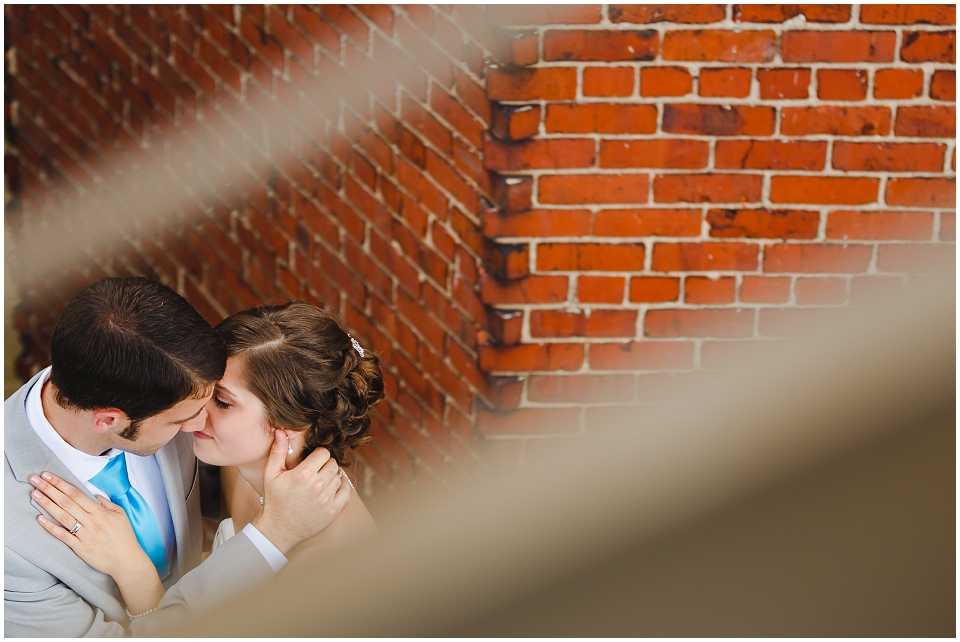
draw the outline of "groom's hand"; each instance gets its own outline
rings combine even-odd
[[[318,533],[331,523],[348,501],[350,494],[349,484],[341,484],[338,465],[326,449],[320,448],[314,451],[292,470],[286,470],[287,436],[283,430],[275,430],[275,439],[264,472],[264,505],[260,512],[252,521],[253,525],[284,554],[301,541]]]

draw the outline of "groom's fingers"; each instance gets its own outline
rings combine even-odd
[[[321,471],[324,466],[330,461],[332,461],[328,450],[324,448],[317,448],[304,459],[297,467],[297,469],[308,471]]]
[[[288,441],[285,431],[279,429],[274,431],[275,439],[268,456],[266,467],[264,472],[265,480],[272,479],[285,470],[285,459],[287,452],[287,445]]]
[[[334,486],[335,489],[340,486],[339,466],[335,459],[329,458],[326,463],[322,466],[318,472],[319,477],[318,481],[324,488]]]

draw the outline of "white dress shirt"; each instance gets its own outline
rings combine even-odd
[[[130,483],[145,499],[157,519],[169,569],[173,570],[176,553],[175,532],[159,465],[155,455],[144,457],[113,449],[102,455],[90,455],[73,448],[59,435],[44,415],[42,404],[42,389],[51,374],[48,366],[25,397],[25,413],[30,425],[44,443],[72,474],[76,476],[92,494],[109,497],[107,493],[88,482],[115,456],[125,455]],[[275,546],[252,525],[248,524],[243,531],[276,573],[285,566],[287,559]]]

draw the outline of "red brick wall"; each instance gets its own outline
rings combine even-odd
[[[322,302],[337,310],[358,340],[382,354],[389,398],[371,445],[360,454],[369,491],[466,474],[497,453],[472,435],[478,405],[490,405],[487,381],[477,368],[478,332],[486,325],[486,310],[478,297],[480,269],[499,272],[506,256],[479,233],[480,207],[490,201],[488,176],[482,165],[483,133],[489,122],[489,104],[483,92],[484,62],[494,39],[480,7],[431,8],[422,6],[220,7],[62,6],[6,7],[12,142],[8,163],[22,184],[19,195],[26,216],[38,216],[53,194],[82,193],[94,179],[126,171],[110,153],[163,154],[178,130],[200,132],[221,113],[271,97],[295,103],[306,133],[296,146],[271,153],[269,170],[239,195],[226,190],[212,201],[200,201],[148,235],[130,235],[127,243],[53,278],[32,279],[24,289],[20,327],[39,340],[33,361],[22,359],[23,369],[43,363],[43,346],[58,312],[80,286],[110,274],[146,274],[176,287],[212,322],[252,305],[295,297]]]
[[[482,370],[517,377],[510,400],[516,413],[482,413],[478,428],[485,435],[527,440],[525,457],[535,456],[544,437],[580,432],[609,405],[654,399],[662,378],[716,367],[750,341],[788,336],[793,327],[904,285],[905,274],[923,270],[939,257],[953,258],[955,221],[955,8],[951,5],[638,5],[560,6],[545,10],[499,5],[489,14],[513,33],[512,64],[487,71],[487,96],[496,103],[484,163],[505,182],[508,199],[500,213],[484,218],[482,231],[494,241],[519,245],[530,259],[518,279],[484,279],[482,301],[500,310],[510,331],[480,348]]]
[[[466,474],[492,460],[533,458],[547,439],[580,431],[605,406],[652,398],[661,379],[718,367],[725,355],[753,341],[786,335],[794,324],[899,287],[933,258],[954,255],[955,14],[953,6],[739,5],[384,6],[58,7],[7,6],[7,178],[13,178],[24,220],[46,215],[52,197],[81,194],[95,181],[130,171],[113,153],[163,155],[180,131],[202,131],[221,115],[271,97],[296,104],[302,136],[268,154],[269,168],[240,190],[226,189],[108,251],[97,251],[59,276],[33,279],[24,286],[18,324],[38,349],[20,361],[24,369],[39,364],[55,316],[78,287],[109,274],[147,274],[184,293],[211,321],[259,302],[301,297],[335,307],[359,340],[381,352],[390,385],[374,442],[361,456],[370,493]],[[21,216],[8,213],[8,229],[15,229]]]

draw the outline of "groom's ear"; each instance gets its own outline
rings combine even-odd
[[[116,432],[118,428],[122,429],[129,424],[129,419],[124,411],[114,408],[98,409],[93,411],[93,424],[95,431],[99,433]]]

